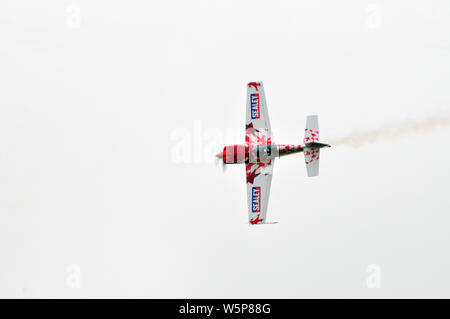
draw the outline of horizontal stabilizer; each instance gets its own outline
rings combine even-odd
[[[319,174],[319,162],[320,150],[319,148],[315,149],[311,148],[305,148],[304,152],[305,162],[307,170],[307,173],[308,177],[312,177],[320,175]]]
[[[318,142],[319,140],[318,116],[316,115],[311,115],[307,117],[305,132],[304,139],[304,143]]]
[[[319,172],[319,164],[320,148],[325,147],[330,145],[324,144],[319,142],[319,134],[318,115],[311,115],[307,116],[305,132],[304,139],[304,154],[308,177],[318,176]]]

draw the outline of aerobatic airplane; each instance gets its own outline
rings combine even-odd
[[[303,151],[307,170],[307,175],[310,177],[319,175],[319,163],[320,149],[324,147],[330,147],[330,145],[319,142],[319,136],[318,119],[317,115],[312,115],[307,117],[305,130],[303,144],[295,145],[275,144],[272,140],[271,127],[267,107],[264,90],[262,82],[250,82],[247,86],[246,119],[246,124],[245,145],[235,145],[225,146],[222,152],[216,155],[219,160],[222,159],[224,165],[229,164],[245,164],[246,172],[248,211],[249,224],[253,225],[266,223],[266,216],[274,163],[276,157],[279,157]]]

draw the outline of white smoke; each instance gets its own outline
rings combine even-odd
[[[385,126],[378,129],[366,132],[352,134],[343,138],[330,141],[328,142],[333,146],[340,146],[344,145],[356,148],[360,147],[364,145],[374,143],[385,140],[389,140],[406,136],[412,134],[422,133],[423,132],[436,129],[450,125],[450,116],[441,116],[439,117],[425,120]]]

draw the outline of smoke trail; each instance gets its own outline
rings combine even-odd
[[[360,147],[366,144],[375,143],[381,140],[390,140],[394,138],[399,138],[407,135],[435,129],[441,127],[450,126],[450,117],[446,116],[427,120],[420,122],[414,122],[392,125],[387,126],[374,130],[362,133],[355,134],[339,139],[330,142],[331,145],[336,146],[347,145],[356,148]]]

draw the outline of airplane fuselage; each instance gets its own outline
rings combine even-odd
[[[259,145],[236,145],[225,146],[222,152],[218,153],[216,156],[222,159],[225,164],[244,164],[265,162],[274,158],[304,151],[304,146],[300,145],[275,144]]]
[[[239,164],[260,163],[264,163],[275,158],[292,154],[302,152],[306,149],[319,149],[323,147],[329,147],[329,144],[314,142],[312,143],[307,143],[302,145],[284,144],[247,145],[241,145],[237,144],[233,145],[225,146],[222,152],[218,153],[215,157],[221,158],[224,164]]]

